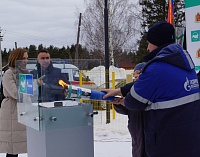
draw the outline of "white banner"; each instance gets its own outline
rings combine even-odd
[[[195,64],[197,72],[198,71],[200,70],[200,0],[185,0],[185,5],[186,25],[186,31],[187,49],[189,53],[190,53],[193,60]]]

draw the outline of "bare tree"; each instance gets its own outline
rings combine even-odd
[[[128,0],[109,0],[109,6],[108,4],[109,10],[109,29],[110,43],[111,43],[110,47],[114,53],[119,50],[123,49],[124,48],[128,49],[132,49],[135,45],[138,38],[135,37],[139,37],[140,29],[140,24],[138,16],[139,13],[134,11],[138,8],[139,5],[133,3]],[[103,52],[104,52],[104,0],[85,0],[86,8],[85,12],[83,13],[82,22],[82,39],[84,42],[87,48],[93,51],[93,50],[97,50]]]

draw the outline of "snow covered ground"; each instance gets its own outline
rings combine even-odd
[[[129,134],[122,134],[114,132],[107,130],[103,130],[95,129],[94,131],[95,135],[94,140],[94,151],[95,153],[94,157],[132,157],[131,152],[131,138]]]

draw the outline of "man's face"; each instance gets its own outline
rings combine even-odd
[[[147,50],[149,53],[156,49],[157,48],[159,47],[149,42],[148,43]]]
[[[37,58],[38,63],[40,64],[43,69],[45,69],[49,66],[50,62],[50,54],[45,52],[41,52],[41,54],[40,52]]]

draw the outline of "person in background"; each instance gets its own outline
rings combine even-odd
[[[59,68],[53,67],[53,64],[50,57],[48,50],[43,49],[38,52],[37,60],[37,64],[36,65],[37,69],[35,69],[29,73],[33,74],[33,78],[38,80],[39,86],[39,102],[49,102],[63,100],[65,99],[65,93],[64,95],[62,86],[60,86],[58,82],[60,79],[67,83],[68,84],[70,84],[65,74],[61,72],[61,69]]]
[[[27,50],[19,48],[10,53],[8,60],[9,69],[4,73],[2,82],[3,88],[3,93],[5,97],[2,102],[0,112],[0,152],[3,153],[7,153],[5,157],[18,157],[18,154],[25,153],[27,153],[27,143],[26,132],[26,128],[27,127],[22,124],[18,123],[17,108],[18,95],[17,92],[17,75],[18,73],[22,73],[24,74],[29,72],[26,69],[26,60],[28,59],[28,55]],[[24,60],[21,65],[16,67],[16,61],[19,60]]]
[[[114,104],[114,109],[115,107],[116,112],[121,114],[128,115],[128,129],[131,135],[132,141],[132,157],[147,157],[145,150],[144,136],[144,132],[143,115],[144,110],[129,110],[122,105],[120,105]],[[134,82],[137,81],[139,76],[142,72],[142,70],[146,64],[145,62],[141,62],[143,63],[138,63],[135,67],[133,72]],[[118,99],[118,104],[119,102],[122,99]],[[121,88],[126,88],[125,86]],[[128,93],[123,93],[126,94]],[[125,96],[124,94],[123,96]]]
[[[198,79],[195,70],[195,66],[189,53],[182,48],[180,44],[175,44],[174,35],[175,31],[173,25],[164,21],[157,23],[150,28],[147,33],[147,39],[148,45],[147,49],[149,54],[143,58],[147,61],[147,62],[138,80],[133,85],[120,104],[124,105],[129,110],[144,110],[144,123],[145,145],[145,150],[148,157],[198,157],[200,154],[199,144],[200,145],[200,102],[200,96]],[[120,90],[116,89],[106,89],[103,91],[108,93],[103,98],[118,95],[124,92],[122,88]]]
[[[146,62],[141,62],[143,63],[138,63],[135,67],[133,73],[134,82],[137,81],[139,76],[142,72],[142,70],[146,64]]]

